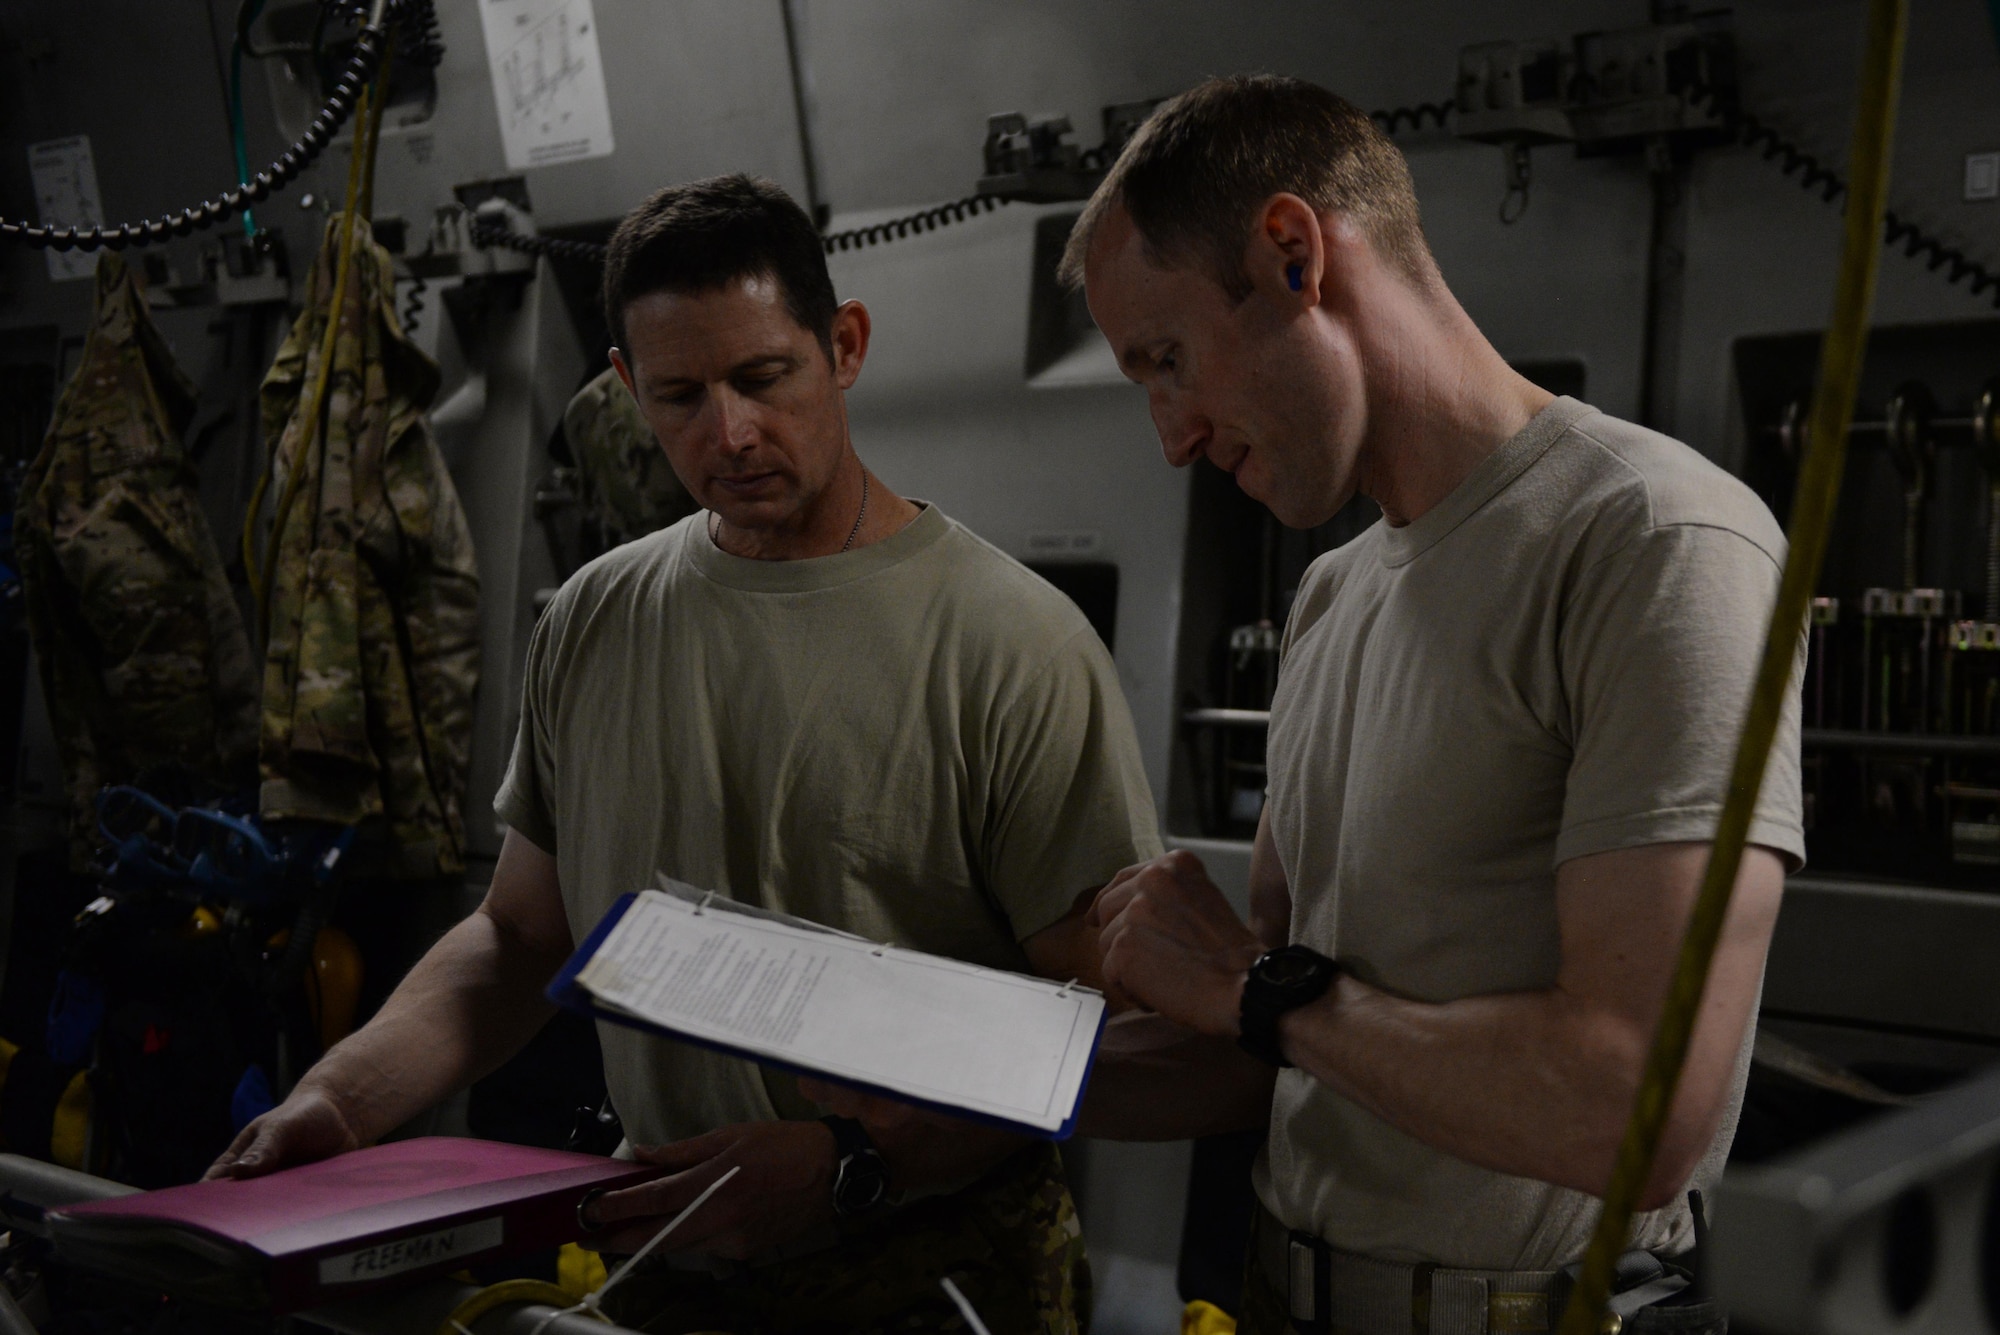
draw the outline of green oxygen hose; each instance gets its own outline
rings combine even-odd
[[[1606,1318],[1613,1268],[1626,1245],[1633,1210],[1653,1168],[1657,1147],[1678,1083],[1713,955],[1723,926],[1768,758],[1779,724],[1804,620],[1824,555],[1838,494],[1875,287],[1909,0],[1871,0],[1852,141],[1842,254],[1830,324],[1820,350],[1818,375],[1789,537],[1789,550],[1714,844],[1599,1220],[1558,1335],[1598,1335],[1617,1326]]]
[[[250,177],[242,86],[243,40],[241,34],[261,13],[266,0],[249,0],[250,7],[245,18],[239,25],[239,36],[232,42],[229,75],[229,111],[232,135],[232,144],[239,187],[249,185]],[[256,230],[252,208],[246,207],[241,217],[246,240],[255,240]]]

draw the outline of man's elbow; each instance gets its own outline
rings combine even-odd
[[[1690,1105],[1689,1091],[1684,1086],[1660,1132],[1648,1177],[1633,1200],[1636,1211],[1658,1210],[1678,1199],[1700,1165],[1719,1126],[1721,1107],[1709,1105],[1712,1100],[1698,1099],[1699,1106]],[[1567,1183],[1601,1197],[1608,1195],[1620,1160],[1636,1098],[1638,1079],[1622,1085],[1619,1095],[1607,1092],[1595,1112],[1591,1154],[1592,1168],[1583,1171],[1584,1180]]]
[[[1657,1167],[1646,1187],[1637,1200],[1636,1211],[1647,1212],[1662,1209],[1677,1201],[1684,1193],[1696,1165],[1691,1163],[1683,1168]]]
[[[1720,1109],[1682,1109],[1677,1107],[1663,1132],[1648,1179],[1636,1202],[1636,1210],[1651,1211],[1667,1207],[1680,1199],[1700,1166],[1718,1129]]]

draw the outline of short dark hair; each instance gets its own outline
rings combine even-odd
[[[695,293],[715,290],[741,278],[768,277],[780,284],[790,315],[831,354],[831,331],[838,304],[826,262],[822,240],[811,219],[783,189],[771,181],[734,173],[659,189],[624,217],[607,245],[602,292],[605,318],[616,345],[626,346],[625,309],[632,301],[655,292]]]
[[[1331,91],[1296,78],[1260,75],[1211,79],[1161,104],[1129,141],[1073,228],[1060,269],[1061,280],[1072,288],[1081,285],[1089,246],[1105,215],[1122,203],[1154,259],[1163,263],[1192,259],[1207,265],[1233,300],[1242,301],[1252,289],[1243,261],[1260,205],[1277,193],[1294,193],[1320,212],[1338,212],[1355,219],[1376,249],[1420,287],[1434,281],[1435,269],[1426,245],[1407,161],[1366,113]]]

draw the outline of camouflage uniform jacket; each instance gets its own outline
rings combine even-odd
[[[260,751],[262,815],[350,824],[385,817],[391,851],[386,873],[414,877],[454,874],[464,869],[463,799],[478,666],[478,581],[470,532],[460,501],[424,414],[438,387],[438,368],[404,333],[393,308],[393,281],[387,254],[365,236],[355,245],[321,421],[308,422],[310,388],[318,374],[339,252],[340,218],[334,218],[308,283],[305,305],[262,385],[263,430],[272,445],[275,512]]]
[[[256,679],[248,639],[198,498],[196,474],[180,442],[194,408],[194,393],[151,320],[141,288],[119,255],[105,254],[97,267],[95,311],[76,374],[58,401],[48,438],[25,476],[15,524],[27,613],[72,809],[72,864],[86,867],[95,826],[93,796],[105,784],[135,781],[162,767],[177,767],[220,787],[247,786],[255,737]]]
[[[660,445],[614,368],[608,368],[578,391],[565,410],[562,426],[577,468],[581,504],[587,519],[595,526],[603,548],[609,549],[667,527],[699,508],[672,470]]]

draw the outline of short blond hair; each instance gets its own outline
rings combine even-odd
[[[1161,104],[1135,133],[1087,204],[1071,233],[1057,275],[1071,289],[1082,286],[1086,256],[1098,227],[1113,209],[1122,205],[1142,237],[1150,257],[1164,265],[1192,259],[1207,266],[1232,299],[1241,302],[1253,288],[1243,262],[1261,204],[1278,193],[1296,194],[1317,211],[1341,213],[1356,221],[1374,248],[1421,288],[1435,281],[1436,269],[1424,237],[1412,180],[1404,156],[1364,112],[1338,95],[1304,80],[1261,74],[1211,79]]]

